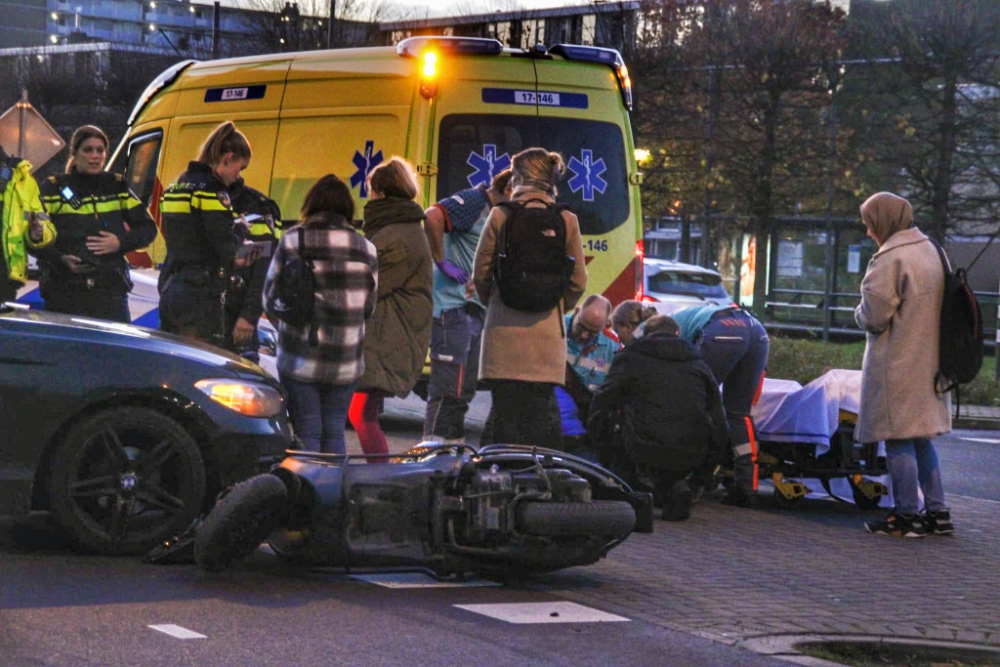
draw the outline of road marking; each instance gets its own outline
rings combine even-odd
[[[174,624],[163,624],[159,625],[149,625],[148,627],[155,630],[169,635],[179,639],[187,639],[208,638],[206,636]]]
[[[479,604],[453,605],[458,608],[514,624],[586,623],[593,622],[626,622],[630,619],[583,606],[572,602],[561,601],[559,602]]]
[[[463,580],[441,580],[424,573],[416,572],[399,572],[393,573],[350,575],[350,578],[372,584],[394,589],[431,588],[495,587],[502,585],[498,582],[470,577]]]
[[[967,441],[984,443],[993,444],[1000,444],[1000,440],[996,439],[978,438],[961,437],[960,439]]]

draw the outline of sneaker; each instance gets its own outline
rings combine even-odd
[[[870,533],[902,537],[924,537],[927,533],[922,520],[917,514],[909,514],[897,513],[894,509],[885,519],[865,523],[866,530]]]
[[[683,521],[689,518],[691,513],[692,498],[693,494],[690,485],[684,480],[673,483],[668,498],[664,498],[664,504],[662,514],[663,519],[669,521]]]
[[[950,519],[950,513],[947,509],[935,512],[925,512],[921,517],[923,525],[927,534],[944,535],[949,535],[954,533],[955,529]]]

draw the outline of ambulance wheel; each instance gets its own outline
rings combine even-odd
[[[205,466],[197,443],[183,427],[168,416],[148,408],[130,406],[109,409],[85,418],[73,427],[55,451],[48,488],[50,509],[54,518],[78,545],[88,551],[106,554],[142,554],[160,542],[187,528],[200,512],[206,487]]]
[[[868,497],[855,482],[853,477],[848,477],[852,493],[853,499],[858,508],[865,510],[873,510],[878,508],[882,498],[881,493],[874,498]]]

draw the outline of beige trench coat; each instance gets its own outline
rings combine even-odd
[[[482,339],[479,371],[481,379],[502,379],[549,383],[563,385],[565,380],[567,347],[564,314],[574,307],[586,289],[587,281],[586,265],[577,216],[567,211],[562,212],[566,225],[566,253],[575,259],[575,267],[561,305],[546,313],[530,313],[509,308],[502,303],[494,283],[493,271],[499,230],[507,217],[503,208],[493,208],[481,235],[474,262],[473,272],[475,288],[482,303],[488,305]],[[538,198],[553,202],[553,198],[536,191],[526,192],[519,190],[512,199],[516,201],[532,198]]]
[[[939,324],[944,287],[944,274],[937,250],[924,234],[915,227],[892,234],[871,260],[861,286],[861,303],[854,313],[858,325],[867,332],[867,342],[863,361],[861,399],[855,435],[858,442],[868,443],[888,439],[928,438],[951,431],[950,396],[936,394],[934,383],[939,364]]]

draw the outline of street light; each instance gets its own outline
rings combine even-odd
[[[634,151],[634,157],[638,163],[642,163],[649,159],[650,155],[650,151],[646,149],[636,148]]]

